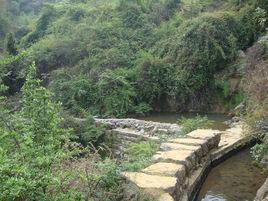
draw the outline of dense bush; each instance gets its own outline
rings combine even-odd
[[[264,9],[262,9],[258,7],[256,8],[252,6],[248,6],[239,11],[241,12],[239,16],[240,28],[241,28],[240,32],[239,43],[240,41],[240,46],[244,49],[248,47],[254,43],[257,40],[261,33],[265,32],[266,14],[267,14]]]
[[[185,23],[179,28],[177,32],[171,40],[169,50],[166,56],[171,57],[177,69],[182,70],[183,72],[189,88],[194,91],[199,90],[203,87],[208,86],[215,71],[221,69],[228,62],[235,58],[237,47],[235,34],[232,28],[236,26],[236,22],[233,15],[227,14],[220,14],[207,14],[203,16]]]

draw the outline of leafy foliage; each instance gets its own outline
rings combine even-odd
[[[21,112],[15,114],[11,114],[6,111],[1,111],[7,114],[1,120],[1,162],[0,167],[1,175],[0,179],[2,184],[1,187],[1,200],[9,200],[20,199],[24,200],[45,199],[65,199],[70,196],[74,198],[80,197],[79,193],[75,193],[70,189],[65,192],[59,191],[51,192],[52,189],[60,189],[64,185],[60,181],[60,175],[54,176],[53,169],[58,167],[62,160],[66,158],[71,152],[65,149],[63,145],[68,138],[68,131],[60,128],[59,125],[61,120],[58,113],[59,109],[59,105],[53,103],[50,99],[51,94],[43,87],[40,86],[40,80],[34,79],[35,73],[35,68],[33,64],[29,70],[25,84],[23,88],[23,106]]]
[[[55,2],[45,5],[36,21],[32,23],[31,30],[20,40],[19,47],[30,47],[31,52],[27,59],[36,61],[38,75],[45,78],[49,75],[53,74],[49,81],[52,90],[68,110],[77,115],[83,115],[85,111],[104,116],[124,116],[137,113],[144,114],[151,109],[156,111],[168,109],[170,104],[177,103],[176,110],[190,109],[201,102],[205,102],[207,93],[214,90],[214,74],[225,67],[234,60],[239,49],[243,49],[251,45],[264,30],[266,16],[265,9],[265,3],[245,1],[241,4],[230,3],[229,11],[226,11],[222,3],[217,4],[212,0],[200,1],[161,0],[145,1],[97,1],[89,0],[85,1],[75,1]],[[216,8],[219,12],[206,12]],[[30,2],[26,1],[26,7]],[[163,105],[167,105],[164,109]]]

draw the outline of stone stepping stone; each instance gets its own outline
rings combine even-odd
[[[170,150],[172,151],[158,152],[157,153],[157,154],[153,156],[153,160],[160,162],[168,162],[180,164],[185,165],[187,170],[186,170],[187,172],[194,168],[196,165],[196,157],[194,151],[190,150]]]
[[[221,133],[222,132],[218,130],[206,129],[198,129],[196,130],[195,130],[186,135],[187,137],[196,138],[202,139],[211,138],[215,137],[216,135]]]
[[[213,148],[217,147],[221,139],[221,136],[222,132],[217,130],[207,129],[197,129],[186,135],[188,137],[196,139],[204,139],[208,140],[208,143],[209,149],[213,149]]]
[[[197,146],[201,146],[204,153],[208,153],[209,151],[209,141],[206,139],[202,139],[186,138],[175,138],[177,139],[172,139],[167,142],[181,144],[186,145]]]
[[[204,152],[207,150],[203,150],[201,146],[202,145],[195,145],[197,146],[192,145],[188,145],[175,143],[171,143],[167,142],[169,143],[163,143],[160,145],[160,149],[161,151],[178,150],[190,150],[195,152],[199,158],[203,157],[203,156],[208,153]]]
[[[176,143],[188,145],[194,145],[192,146],[202,145],[207,143],[207,139],[201,139],[185,138],[175,138],[177,139],[172,139],[167,142]]]
[[[180,164],[170,163],[162,162],[158,162],[142,170],[142,172],[149,174],[159,175],[166,176],[178,177],[185,178],[186,174],[186,169],[184,165]]]
[[[144,173],[134,172],[126,172],[122,174],[125,178],[134,183],[139,187],[141,188],[156,189],[161,189],[165,191],[166,192],[174,192],[177,181],[177,178],[175,177],[166,176],[150,175]]]

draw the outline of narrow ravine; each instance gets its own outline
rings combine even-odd
[[[203,185],[198,197],[197,201],[253,201],[257,191],[261,186],[265,180],[266,176],[259,167],[253,164],[253,160],[250,154],[250,150],[248,149],[236,154],[230,158],[220,164],[211,170]]]

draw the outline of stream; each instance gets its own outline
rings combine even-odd
[[[186,113],[182,114],[174,113],[153,113],[148,116],[140,118],[139,119],[143,120],[159,122],[164,123],[177,123],[179,119],[184,118],[193,118],[197,116],[198,115],[202,116],[206,116],[212,123],[211,122],[210,128],[220,130],[225,130],[229,128],[227,124],[225,122],[230,119],[227,115],[223,114],[213,113],[201,114],[203,113]]]
[[[250,154],[250,150],[246,149],[236,154],[212,169],[208,175],[201,189],[198,197],[196,201],[253,201],[258,189],[259,189],[266,179],[267,175],[262,174],[262,170],[253,164],[253,160]],[[197,114],[195,113],[178,114],[172,113],[156,113],[140,119],[152,121],[167,123],[176,123],[179,119],[183,117],[188,118],[194,118]],[[207,116],[212,122],[210,128],[220,130],[225,130],[229,128],[225,122],[229,119],[227,115],[221,114],[199,114],[201,116]]]
[[[261,173],[262,170],[253,164],[253,160],[250,154],[250,150],[249,149],[241,151],[212,169],[209,174],[204,183],[198,196],[197,201],[253,201],[258,189],[261,187],[265,180],[267,175]]]

